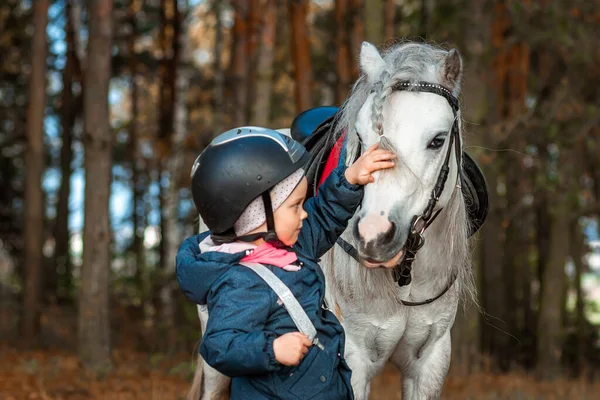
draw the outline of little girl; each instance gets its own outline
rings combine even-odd
[[[197,159],[192,169],[192,192],[195,205],[210,231],[187,239],[181,247],[177,256],[177,274],[180,286],[187,297],[198,304],[207,304],[210,317],[200,347],[200,353],[207,363],[221,373],[232,378],[231,400],[274,399],[352,399],[351,372],[344,360],[344,332],[338,320],[324,305],[325,278],[317,262],[334,244],[362,200],[362,186],[374,180],[371,174],[376,170],[394,167],[394,153],[371,147],[351,167],[337,167],[319,189],[319,193],[304,204],[308,185],[303,168],[309,156],[304,147],[290,138],[269,129],[246,127],[228,131],[216,137]],[[258,263],[264,265],[288,287],[316,329],[316,335],[312,339],[300,333],[289,311],[275,292],[258,273],[242,263]]]

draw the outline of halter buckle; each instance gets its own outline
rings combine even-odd
[[[417,235],[422,236],[422,235],[425,230],[427,226],[426,222],[422,215],[418,215],[415,219],[412,225],[412,229],[411,230],[414,235]]]

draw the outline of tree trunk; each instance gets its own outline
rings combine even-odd
[[[312,74],[310,54],[309,33],[306,18],[307,19],[309,1],[305,0],[295,0],[290,2],[291,35],[292,57],[294,69],[296,112],[298,113],[311,107],[312,105]]]
[[[178,0],[161,0],[160,12],[161,26],[159,40],[161,51],[161,58],[159,67],[160,85],[159,108],[159,129],[158,133],[159,147],[159,155],[163,161],[170,155],[171,151],[170,146],[173,134],[174,124],[174,112],[177,64],[179,51],[179,23]]]
[[[537,230],[536,239],[536,245],[538,254],[537,265],[537,273],[541,285],[544,271],[548,261],[548,256],[550,248],[550,215],[548,212],[548,194],[544,191],[540,191],[538,203],[536,209],[536,224]],[[541,149],[540,160],[544,157],[545,152]]]
[[[525,262],[523,270],[520,275],[522,319],[523,322],[520,331],[519,337],[521,342],[519,346],[520,350],[520,363],[524,368],[529,369],[533,368],[534,364],[536,344],[535,342],[536,326],[536,315],[532,306],[533,300],[532,285],[536,280],[537,277],[534,270],[534,267],[531,262]]]
[[[129,125],[128,158],[130,157],[131,178],[132,196],[132,217],[133,235],[131,249],[131,268],[139,289],[141,290],[143,262],[142,258],[143,226],[139,220],[139,212],[140,202],[143,196],[143,191],[140,187],[139,159],[138,144],[137,121],[139,112],[138,101],[138,71],[137,56],[135,48],[138,34],[136,15],[140,8],[140,0],[131,0],[128,9],[128,18],[131,31],[128,40],[128,60],[131,83],[131,119]]]
[[[176,349],[177,334],[175,321],[176,309],[174,294],[176,288],[175,265],[176,254],[181,243],[180,229],[178,225],[178,217],[180,197],[180,179],[185,159],[183,152],[187,129],[187,109],[186,96],[191,73],[189,67],[191,61],[188,56],[192,53],[187,44],[188,34],[184,34],[183,52],[184,58],[183,65],[179,70],[177,76],[177,84],[175,92],[175,116],[174,135],[172,139],[172,154],[168,161],[169,184],[166,190],[165,205],[163,212],[165,230],[162,240],[165,244],[164,279],[160,290],[161,308],[161,321],[166,329],[166,350],[171,353]],[[188,28],[184,27],[183,32],[187,32]],[[178,36],[173,40],[179,40]]]
[[[352,81],[356,81],[360,75],[359,60],[359,56],[362,42],[365,40],[364,21],[364,0],[350,0],[350,20],[351,22],[349,51],[350,55],[351,75]]]
[[[37,343],[39,331],[41,304],[43,252],[42,254],[44,216],[43,195],[41,183],[45,162],[43,124],[46,101],[46,68],[47,46],[46,29],[48,21],[48,12],[49,2],[45,0],[39,0],[34,3],[34,25],[35,29],[32,45],[32,68],[29,89],[29,103],[27,113],[28,128],[25,155],[26,174],[25,179],[25,216],[24,241],[25,245],[24,258],[25,273],[23,315],[22,325],[23,339],[30,343]]]
[[[335,15],[335,24],[336,72],[337,79],[335,93],[335,101],[338,105],[342,103],[346,97],[350,87],[350,80],[351,68],[349,48],[348,27],[348,0],[336,0],[334,13]]]
[[[546,270],[549,260],[550,251],[551,219],[549,201],[549,194],[546,187],[539,189],[536,195],[537,201],[535,205],[534,215],[535,221],[535,243],[537,255],[534,278],[537,282],[540,289],[543,285],[544,271]],[[525,321],[527,334],[523,339],[524,345],[533,350],[526,361],[526,363],[534,367],[537,362],[538,335],[537,337],[539,310],[539,305],[541,292],[538,288],[538,292],[533,294],[533,298],[530,307],[537,306],[530,311],[534,318]],[[539,153],[538,158],[539,169],[535,173],[534,180],[540,179],[545,183],[545,176],[549,163],[548,164],[549,157],[544,137],[540,135],[539,140],[537,144]]]
[[[482,286],[481,298],[484,311],[482,325],[482,350],[494,359],[503,358],[502,353],[507,345],[506,326],[504,322],[504,316],[506,292],[503,282],[502,259],[502,222],[499,209],[491,209],[482,228],[482,262],[481,266]],[[497,165],[488,165],[484,170],[485,175],[489,189],[489,204],[499,204],[499,197],[496,190],[498,179]]]
[[[178,75],[180,91],[177,107],[177,123],[178,127],[174,139],[173,148],[175,152],[169,161],[169,185],[166,191],[163,214],[165,218],[165,235],[161,238],[165,243],[165,251],[164,280],[161,284],[160,292],[161,306],[161,323],[166,327],[166,350],[171,353],[175,350],[177,335],[175,321],[176,306],[174,298],[175,268],[175,260],[178,248],[181,243],[180,229],[178,225],[178,217],[180,194],[177,176],[181,174],[185,158],[177,155],[181,155],[186,129],[186,114],[185,95],[189,79]]]
[[[506,353],[513,365],[518,364],[527,367],[531,364],[528,353],[533,353],[534,346],[526,345],[527,341],[532,342],[528,338],[534,330],[530,333],[524,328],[529,324],[535,324],[534,316],[531,307],[531,283],[533,279],[531,271],[531,264],[528,259],[529,246],[527,244],[528,238],[533,236],[534,216],[532,210],[527,210],[527,213],[513,219],[517,222],[516,231],[512,232],[513,224],[508,228],[507,241],[511,243],[516,240],[514,244],[516,255],[512,268],[513,281],[508,284],[513,287],[511,296],[511,287],[507,291],[507,320],[511,335],[517,335],[521,332],[519,344],[512,340],[515,345],[509,345],[509,349]],[[526,43],[521,41],[514,44],[512,49],[511,72],[509,78],[511,105],[508,112],[513,119],[526,112],[526,100],[528,87],[529,61],[529,48]],[[507,165],[507,181],[512,180],[508,187],[521,188],[509,199],[516,207],[520,208],[522,204],[520,200],[528,189],[523,186],[527,184],[522,178],[527,172],[513,154],[509,159],[510,166]],[[516,150],[526,149],[526,132],[521,131],[519,136],[513,141]],[[507,275],[512,272],[506,269]],[[508,246],[505,251],[509,251]]]
[[[382,17],[384,14],[384,0],[370,0],[365,2],[364,12],[365,18],[365,34],[366,40],[378,47],[382,45],[384,41],[384,28],[382,22]]]
[[[78,323],[80,360],[87,369],[98,373],[103,372],[110,367],[109,283],[111,259],[109,244],[111,232],[109,214],[109,202],[111,179],[112,149],[113,140],[109,122],[108,95],[111,67],[112,0],[98,0],[89,6],[89,35],[87,65],[85,73],[84,112],[85,131],[83,140],[85,151],[85,204],[83,240],[83,263],[81,271],[81,285],[79,301],[79,316]]]
[[[162,237],[166,236],[167,227],[165,225],[166,218],[164,206],[166,193],[161,184],[163,173],[168,171],[168,161],[173,153],[171,147],[173,138],[176,95],[176,88],[177,70],[179,55],[179,42],[180,26],[178,6],[178,0],[161,0],[161,29],[160,40],[162,57],[159,68],[160,78],[159,117],[158,145],[159,171],[158,175],[161,217],[160,228]],[[162,239],[159,243],[159,266],[164,269],[170,261],[166,259],[166,241]]]
[[[70,180],[72,172],[71,164],[73,159],[72,141],[73,137],[73,127],[80,107],[75,107],[72,88],[77,60],[70,2],[66,2],[65,7],[66,53],[66,62],[63,72],[63,86],[61,104],[62,123],[61,170],[61,181],[58,198],[55,231],[54,271],[58,273],[57,290],[57,297],[62,300],[70,300],[73,287],[69,243],[70,237],[68,224],[69,218],[69,201],[71,190]],[[81,101],[80,97],[77,102]]]
[[[395,32],[395,26],[396,4],[396,0],[385,0],[384,12],[383,16],[384,24],[384,41],[386,41],[394,39],[396,35]]]
[[[585,366],[586,336],[586,323],[584,307],[584,293],[582,289],[582,277],[587,263],[585,255],[586,251],[585,236],[577,215],[581,208],[577,197],[574,193],[580,193],[584,188],[580,180],[573,180],[576,182],[571,181],[572,188],[570,198],[572,205],[569,210],[569,215],[573,217],[570,223],[570,235],[569,252],[574,265],[573,289],[576,296],[574,323],[568,322],[564,325],[566,329],[575,328],[574,368],[574,372],[577,376],[581,376]],[[567,172],[574,171],[569,174],[572,176],[584,176],[589,162],[578,155],[585,154],[590,145],[587,142],[587,138],[580,138],[571,151],[579,156],[574,161],[572,166],[567,167]],[[568,319],[568,313],[566,303],[564,309]]]
[[[74,42],[75,50],[77,55],[77,59],[82,63],[82,68],[85,69],[86,61],[86,52],[84,40],[82,40],[81,35],[82,29],[81,24],[84,22],[82,17],[83,13],[84,4],[84,0],[73,0],[75,1],[70,1],[71,5],[71,21],[73,25],[74,37]]]
[[[271,107],[271,99],[273,75],[274,75],[273,66],[275,51],[275,37],[277,18],[277,4],[276,0],[266,0],[263,10],[263,19],[261,23],[262,27],[261,31],[259,53],[256,68],[257,72],[256,93],[256,97],[252,104],[252,118],[253,124],[260,126],[268,126]]]
[[[565,265],[569,250],[568,246],[570,225],[569,216],[570,207],[567,197],[561,190],[554,195],[558,197],[554,210],[550,238],[550,251],[547,265],[544,273],[542,286],[537,329],[537,373],[539,378],[551,380],[558,378],[561,371],[561,360],[563,340],[562,311],[564,307],[562,292],[565,279]]]
[[[519,249],[522,238],[520,234],[524,227],[521,221],[524,217],[519,213],[520,202],[523,195],[520,183],[522,173],[519,160],[511,153],[503,155],[506,186],[506,214],[510,214],[502,221],[505,226],[504,254],[502,269],[505,294],[504,317],[509,344],[498,354],[501,358],[500,363],[510,368],[517,359],[516,354],[518,350],[518,342],[508,335],[515,336],[519,333],[517,323],[519,312],[518,308],[519,304],[517,290],[517,275],[519,268],[521,253]]]
[[[420,36],[424,39],[428,39],[428,34],[431,28],[430,25],[431,15],[433,11],[434,7],[433,0],[421,0],[421,10],[420,29],[419,27],[420,32]]]
[[[223,130],[223,106],[224,84],[224,75],[222,63],[223,45],[222,7],[222,3],[221,0],[215,0],[213,4],[213,8],[215,15],[216,25],[215,23],[214,66],[214,88],[213,111],[213,128],[215,133],[221,133]]]
[[[503,268],[506,293],[505,318],[508,333],[513,336],[518,334],[519,316],[524,314],[518,307],[529,307],[527,303],[519,302],[519,296],[517,282],[521,282],[520,275],[526,266],[527,260],[523,257],[528,248],[520,246],[524,238],[523,232],[527,230],[528,225],[523,223],[524,217],[521,208],[521,200],[526,192],[523,186],[522,177],[525,173],[520,161],[513,153],[507,153],[503,155],[506,187],[506,208],[508,215],[506,222],[504,250],[504,264]],[[506,112],[506,117],[515,118],[522,114],[525,108],[529,54],[527,46],[522,43],[516,43],[511,47],[506,85],[508,89],[509,106]],[[518,360],[519,342],[511,337],[508,345],[501,355],[506,359],[505,364],[511,368]],[[524,132],[520,132],[508,142],[508,147],[520,150],[525,148],[524,138]]]
[[[232,81],[233,99],[233,125],[238,126],[247,125],[246,117],[247,113],[248,73],[246,56],[247,48],[247,18],[248,10],[246,0],[235,0],[231,2],[235,11],[234,24],[232,30],[233,32],[230,71],[233,77]]]
[[[576,296],[575,322],[577,340],[576,345],[575,371],[579,376],[583,372],[585,359],[585,352],[586,344],[585,340],[586,334],[586,323],[584,311],[584,295],[581,284],[582,276],[584,269],[584,263],[583,258],[585,246],[584,241],[584,236],[576,219],[571,225],[571,253],[575,269],[574,283]]]
[[[533,306],[534,300],[533,286],[537,283],[536,264],[531,259],[532,254],[535,247],[536,222],[535,208],[528,208],[525,214],[521,219],[521,224],[522,228],[519,233],[519,264],[516,270],[516,274],[517,290],[520,292],[518,318],[518,337],[520,342],[518,345],[518,363],[520,367],[530,370],[535,366],[534,361],[536,349],[536,345],[534,340],[536,335],[536,314]],[[527,188],[523,190],[531,190],[535,185],[531,178],[532,174],[532,168],[528,171],[524,171],[520,178],[520,183]]]
[[[247,32],[248,42],[247,40],[246,59],[247,77],[248,86],[246,103],[248,106],[246,107],[247,115],[245,119],[252,125],[256,125],[252,118],[254,114],[253,109],[254,102],[257,100],[256,95],[257,65],[259,61],[260,32],[263,25],[261,22],[261,14],[265,13],[264,5],[262,8],[259,0],[248,0],[249,4],[248,13]]]
[[[504,240],[506,236],[503,231],[501,199],[497,192],[497,186],[501,177],[499,161],[498,157],[494,157],[483,166],[489,190],[489,204],[493,207],[482,229],[483,233],[482,296],[485,318],[482,331],[482,350],[487,353],[504,369],[509,365],[506,355],[509,340],[509,336],[505,333],[508,328],[506,324],[506,296],[507,292],[502,263]],[[503,4],[496,3],[491,20],[491,35],[492,51],[495,55],[491,61],[489,67],[491,71],[490,92],[488,96],[488,123],[493,124],[498,123],[507,117],[507,110],[505,106],[508,102],[506,94],[507,79],[506,36],[510,21]],[[495,148],[498,140],[492,134],[493,130],[488,127],[484,135],[484,147]],[[422,6],[427,10],[427,5],[425,1]]]
[[[586,169],[590,176],[592,177],[593,187],[592,193],[596,202],[600,204],[600,161],[596,155],[600,149],[600,132],[596,127],[595,139],[591,142],[594,143],[590,146],[586,146],[585,153],[584,153],[586,161]],[[600,219],[600,212],[596,212],[596,217]]]

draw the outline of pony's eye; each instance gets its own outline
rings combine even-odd
[[[439,134],[428,144],[427,148],[431,150],[435,150],[440,149],[443,145],[446,139],[445,135],[443,134]]]

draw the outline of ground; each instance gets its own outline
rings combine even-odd
[[[190,380],[190,375],[193,363],[191,354],[177,354],[169,357],[116,349],[113,354],[114,370],[104,377],[98,378],[84,373],[74,353],[63,351],[21,351],[5,346],[0,346],[0,400],[83,400],[98,399],[125,400],[184,399]],[[502,375],[479,374],[466,377],[451,376],[447,379],[442,399],[490,399],[593,399],[600,393],[600,384],[588,384],[582,381],[559,381],[542,384],[525,375]],[[384,371],[373,383],[371,400],[401,400],[399,375],[393,366],[388,365]]]

